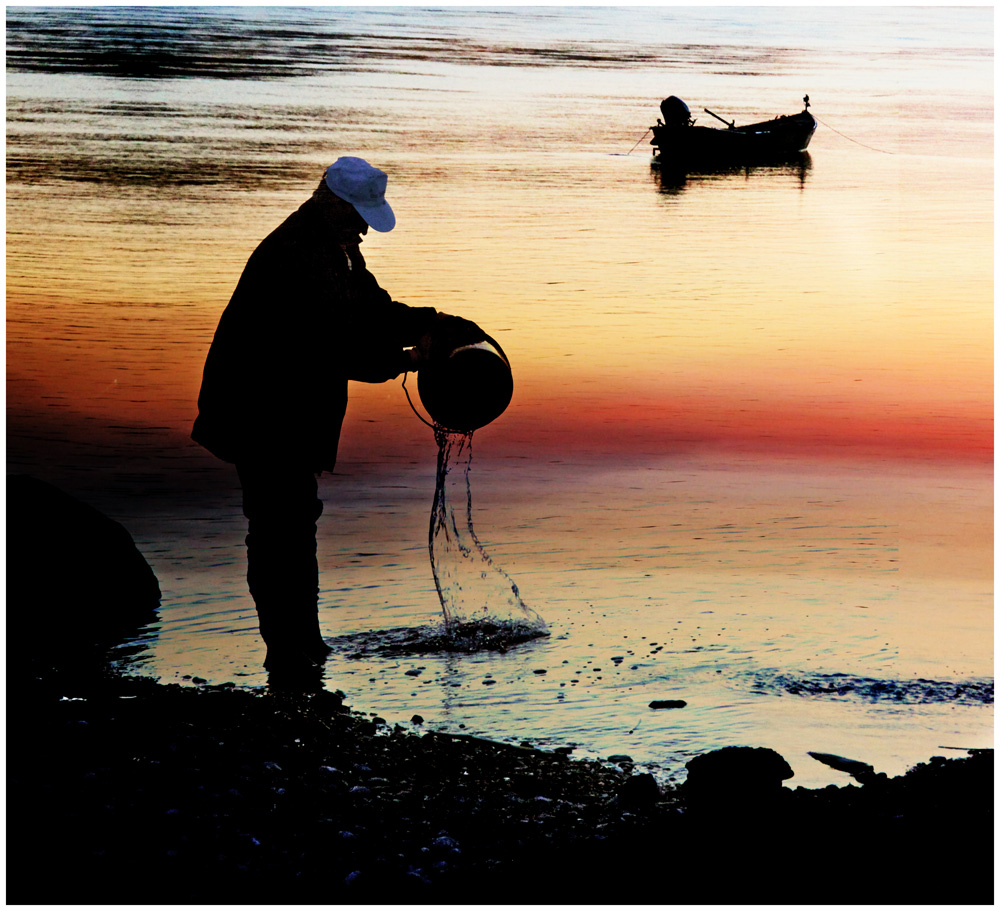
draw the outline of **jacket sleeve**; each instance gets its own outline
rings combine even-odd
[[[384,382],[395,378],[408,368],[410,361],[403,349],[417,345],[423,335],[430,329],[439,313],[432,307],[414,307],[392,300],[387,292],[382,289],[371,274],[365,271],[361,278],[361,305],[352,309],[349,319],[350,324],[344,338],[343,363],[348,379],[372,383]]]

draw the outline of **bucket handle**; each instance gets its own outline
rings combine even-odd
[[[415,415],[425,424],[433,430],[437,431],[437,425],[430,422],[424,418],[416,408],[412,400],[406,385],[406,380],[410,371],[405,371],[403,376],[402,387],[408,402]]]

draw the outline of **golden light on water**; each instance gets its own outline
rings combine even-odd
[[[498,336],[515,366],[519,400],[552,414],[620,409],[689,414],[789,428],[800,414],[805,428],[828,422],[842,436],[853,411],[855,429],[884,422],[888,438],[917,446],[923,430],[941,451],[942,422],[953,430],[955,456],[982,455],[992,431],[992,293],[988,193],[976,197],[959,216],[948,204],[958,174],[923,176],[923,162],[905,163],[914,184],[889,156],[877,159],[888,200],[826,190],[821,176],[747,175],[742,193],[725,192],[721,179],[695,184],[678,197],[658,194],[644,163],[626,158],[584,158],[569,168],[563,156],[540,154],[531,159],[532,184],[500,173],[507,161],[475,155],[413,180],[400,162],[390,193],[400,224],[389,236],[369,235],[363,248],[377,277],[396,299],[467,315]],[[8,311],[15,347],[8,363],[13,378],[44,362],[32,378],[41,394],[71,391],[79,409],[107,415],[121,406],[104,394],[126,386],[163,385],[194,401],[202,359],[218,316],[253,245],[309,194],[310,187],[254,196],[217,191],[208,208],[198,202],[204,191],[128,188],[108,209],[105,198],[83,184],[39,203],[33,193],[8,199]],[[188,420],[157,394],[144,401],[144,417],[153,422]],[[988,162],[965,161],[959,166],[965,181],[990,184]],[[379,397],[363,391],[366,407],[378,408]]]

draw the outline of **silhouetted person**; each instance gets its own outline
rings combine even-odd
[[[317,496],[317,475],[335,467],[339,436],[348,401],[348,380],[382,383],[418,366],[417,345],[439,315],[433,308],[413,308],[392,300],[368,271],[358,246],[369,227],[385,233],[395,226],[395,217],[384,196],[388,176],[359,158],[343,157],[329,167],[312,197],[261,242],[250,258],[219,324],[206,361],[192,438],[220,458],[236,465],[243,492],[243,511],[248,520],[248,585],[255,602],[271,680],[316,670],[330,651],[319,630],[316,524],[323,507]]]

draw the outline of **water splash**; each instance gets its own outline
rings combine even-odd
[[[493,652],[502,654],[514,647],[546,635],[547,632],[518,621],[474,621],[450,626],[439,624],[426,626],[364,631],[331,638],[325,640],[337,653],[348,659],[354,660],[384,657],[391,658]]]
[[[473,528],[470,477],[472,433],[462,434],[435,428],[435,438],[438,445],[437,480],[429,532],[429,548],[434,579],[443,610],[446,629],[453,638],[473,642],[494,637],[499,629],[507,636],[530,638],[547,634],[545,623],[539,615],[522,600],[516,584],[502,569],[495,565],[480,543]]]

